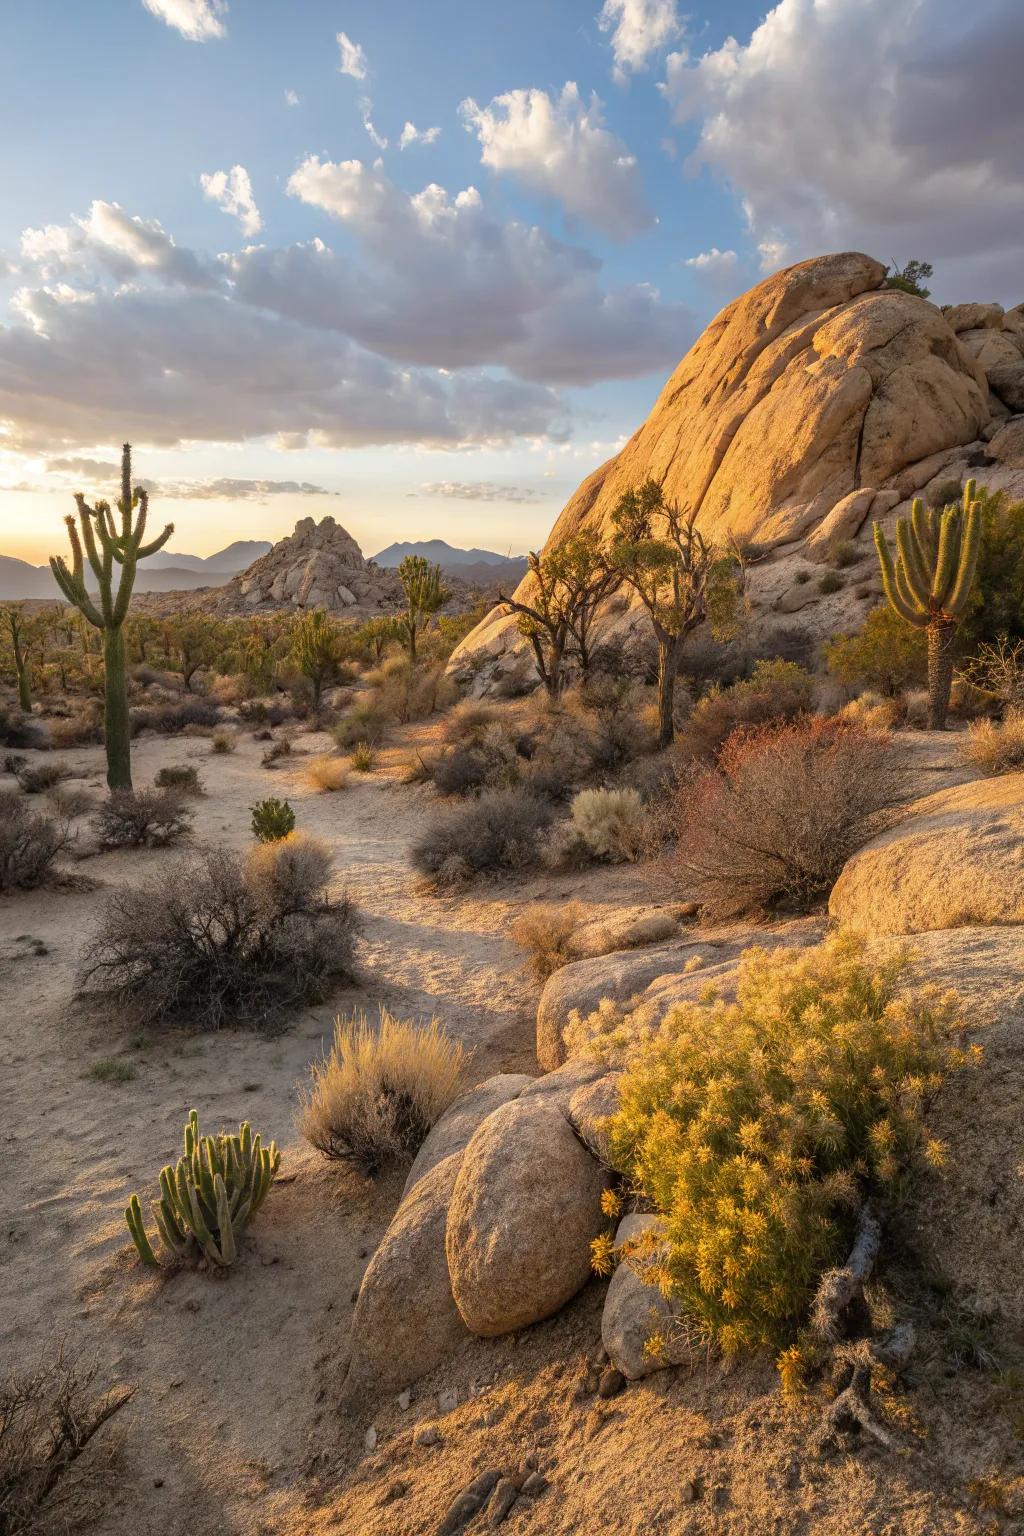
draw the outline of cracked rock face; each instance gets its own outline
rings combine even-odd
[[[569,501],[547,541],[550,548],[583,526],[609,535],[618,498],[651,475],[663,483],[665,495],[687,512],[696,509],[700,529],[716,540],[758,545],[762,551],[797,546],[815,535],[838,505],[862,489],[883,490],[907,467],[978,441],[994,410],[985,366],[960,339],[941,309],[927,301],[883,286],[886,268],[865,254],[826,255],[783,270],[736,299],[714,319],[673,373],[649,417],[618,455],[591,474]],[[453,661],[499,656],[518,645],[514,618],[492,613],[462,644]],[[997,334],[987,305],[954,318],[965,330],[987,327],[1014,348],[1019,338],[1005,317]],[[519,593],[528,594],[532,577],[525,578]]]

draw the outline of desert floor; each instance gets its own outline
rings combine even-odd
[[[806,1450],[820,1407],[781,1400],[771,1362],[664,1372],[606,1402],[586,1382],[600,1339],[601,1282],[595,1280],[561,1316],[518,1337],[479,1342],[414,1388],[407,1410],[392,1399],[344,1413],[339,1406],[351,1312],[362,1274],[397,1204],[405,1171],[371,1184],[316,1157],[294,1131],[295,1090],[328,1041],[335,1013],[387,1005],[404,1017],[437,1018],[472,1049],[474,1080],[502,1070],[536,1071],[532,1030],[537,994],[506,931],[524,903],[573,897],[598,911],[651,899],[642,870],[601,870],[472,888],[467,895],[440,898],[418,890],[405,851],[434,795],[400,780],[409,741],[336,795],[304,788],[301,757],[271,773],[260,766],[261,745],[244,735],[235,754],[215,757],[204,738],[142,739],[133,750],[137,785],[166,763],[196,761],[208,793],[197,804],[193,843],[248,846],[250,803],[271,792],[291,799],[302,828],[330,842],[341,882],[362,910],[358,985],[293,1019],[282,1032],[160,1033],[127,1026],[75,1000],[76,961],[108,888],[158,879],[178,861],[176,849],[102,854],[74,867],[97,886],[0,897],[0,1122],[3,1128],[0,1356],[5,1366],[29,1365],[59,1340],[100,1364],[100,1382],[138,1383],[134,1400],[109,1428],[121,1443],[116,1479],[90,1529],[141,1536],[435,1532],[455,1494],[480,1470],[534,1460],[552,1485],[537,1501],[519,1500],[505,1528],[512,1532],[706,1532],[939,1533],[1011,1528],[968,1485],[992,1454],[987,1381],[925,1368],[914,1390],[894,1404],[910,1447],[897,1457],[873,1449],[819,1463]],[[283,1147],[282,1174],[226,1279],[190,1271],[156,1277],[138,1265],[121,1216],[132,1190],[147,1202],[161,1164],[177,1154],[183,1120],[194,1106],[205,1130],[231,1128],[243,1117]],[[100,749],[61,753],[98,797],[103,787]],[[925,789],[950,779],[950,756],[914,750]],[[99,1081],[90,1071],[112,1057],[135,1068],[130,1081]],[[440,1427],[436,1446],[415,1446],[412,1430],[426,1419]],[[328,745],[302,737],[304,752]]]

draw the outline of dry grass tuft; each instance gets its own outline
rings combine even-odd
[[[982,720],[970,726],[966,740],[961,747],[961,754],[965,762],[987,776],[997,775],[1024,768],[1024,710],[1010,709],[1001,721]]]
[[[304,770],[303,779],[308,788],[327,793],[339,791],[346,787],[348,776],[348,767],[342,759],[328,755],[321,755],[311,760]]]
[[[444,1034],[435,1019],[426,1028],[397,1019],[382,1007],[378,1028],[372,1028],[363,1016],[337,1020],[331,1053],[311,1069],[311,1083],[303,1094],[298,1117],[299,1129],[312,1146],[331,1159],[350,1162],[369,1176],[386,1164],[414,1156],[431,1128],[461,1091],[468,1057],[462,1045]]]
[[[511,938],[528,952],[527,965],[534,978],[542,982],[559,969],[574,959],[573,935],[584,919],[584,910],[578,903],[556,904],[537,903],[526,907],[510,929]]]

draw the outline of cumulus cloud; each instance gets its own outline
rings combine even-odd
[[[191,41],[204,41],[226,35],[225,19],[228,9],[227,0],[142,0],[146,10],[180,32],[182,36]]]
[[[739,263],[737,252],[732,249],[721,250],[715,246],[684,260],[682,264],[690,269],[712,289],[724,289],[735,285]]]
[[[247,236],[254,236],[262,229],[263,221],[256,205],[249,175],[245,168],[236,164],[229,172],[221,171],[201,174],[200,180],[204,196],[217,204],[224,212],[237,219],[243,233]]]
[[[614,64],[613,75],[619,83],[624,83],[629,75],[647,68],[652,55],[667,47],[680,34],[681,28],[675,0],[605,0],[598,21],[601,30],[610,32]]]
[[[110,461],[102,461],[87,457],[73,456],[49,459],[45,466],[46,471],[73,476],[80,480],[95,483],[120,479],[120,465]]]
[[[76,217],[69,226],[49,225],[41,229],[28,228],[22,235],[20,245],[24,265],[46,278],[78,272],[96,263],[119,281],[128,281],[140,275],[151,275],[186,286],[199,287],[215,286],[222,280],[215,264],[176,244],[158,221],[129,216],[118,204],[95,199],[85,217]]]
[[[363,48],[351,40],[345,32],[338,32],[336,38],[340,52],[339,72],[358,80],[366,79],[368,71],[368,62]]]
[[[331,162],[312,156],[300,164],[287,185],[289,193],[333,216],[359,241],[364,259],[359,266],[319,241],[276,251],[254,248],[232,259],[231,272],[239,297],[314,325],[344,331],[369,348],[390,357],[445,368],[501,363],[522,377],[550,383],[588,383],[600,378],[637,376],[674,363],[696,335],[692,317],[683,306],[666,303],[654,288],[639,283],[605,291],[599,280],[599,263],[586,252],[558,241],[536,226],[497,222],[487,212],[479,192],[469,187],[453,197],[434,183],[413,195],[396,186],[379,167],[357,161]]]
[[[412,121],[406,121],[399,140],[399,148],[403,150],[413,145],[418,144],[428,146],[436,142],[440,135],[441,131],[440,127],[432,127],[422,131],[418,130]]]
[[[166,499],[217,500],[247,500],[262,501],[277,495],[325,496],[338,494],[316,484],[286,480],[267,480],[223,477],[208,482],[178,482],[158,485],[159,494]]]
[[[477,134],[482,150],[482,163],[495,171],[509,173],[536,194],[557,199],[570,217],[580,219],[616,239],[629,238],[657,222],[644,196],[637,163],[623,142],[603,125],[602,104],[595,94],[585,104],[575,83],[567,82],[557,98],[540,89],[517,89],[495,98],[483,109],[470,97],[460,107],[466,130]]]
[[[733,39],[693,60],[684,53],[669,55],[666,90],[677,120],[699,124],[699,143],[692,162],[728,179],[738,195],[765,266],[834,249],[861,248],[885,260],[928,259],[936,265],[936,296],[1019,299],[1024,248],[1024,163],[1019,150],[1024,119],[1019,86],[1019,61],[1024,51],[1024,11],[1017,0],[985,0],[965,11],[959,0],[919,0],[908,6],[885,0],[780,0],[744,43]]]
[[[464,482],[444,481],[421,485],[418,493],[409,494],[431,497],[489,502],[531,503],[544,499],[533,489],[482,481]]]

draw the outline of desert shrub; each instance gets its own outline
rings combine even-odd
[[[312,1065],[310,1085],[302,1097],[298,1118],[300,1130],[310,1144],[330,1159],[350,1162],[368,1176],[389,1163],[414,1156],[429,1131],[462,1089],[467,1057],[462,1045],[446,1036],[435,1019],[427,1028],[397,1019],[382,1008],[378,1028],[371,1028],[363,1017],[336,1021],[332,1049],[322,1062]]]
[[[937,483],[928,490],[926,497],[927,506],[934,510],[942,510],[948,505],[956,505],[961,502],[963,493],[960,479],[951,477]]]
[[[1024,708],[1024,640],[1011,641],[1005,634],[994,643],[980,645],[977,652],[957,673],[956,683],[963,683],[1008,708]]]
[[[926,1131],[926,1111],[947,1074],[974,1058],[956,1043],[964,1024],[954,995],[913,984],[906,953],[870,962],[862,941],[842,936],[811,950],[748,950],[741,961],[736,1003],[683,1004],[675,1008],[629,1063],[621,1084],[620,1108],[610,1125],[612,1160],[640,1197],[665,1219],[664,1248],[636,1251],[630,1261],[674,1296],[703,1339],[723,1352],[788,1345],[803,1322],[823,1271],[845,1260],[863,1199],[872,1194],[901,1197],[918,1166],[943,1162],[944,1148]],[[607,1238],[596,1245],[595,1258],[603,1268],[611,1257]]]
[[[811,579],[811,571],[805,568],[800,568],[795,572],[794,579],[795,583],[800,585],[807,584]]]
[[[348,751],[362,739],[375,743],[381,740],[388,722],[386,713],[373,697],[365,697],[358,700],[352,707],[332,728],[332,734],[338,746]]]
[[[246,855],[245,872],[248,884],[259,896],[281,911],[304,906],[309,892],[326,889],[331,877],[332,861],[329,847],[321,841],[301,832],[292,831],[286,837],[256,844]]]
[[[66,820],[58,820],[29,808],[20,794],[6,789],[0,792],[0,891],[37,888],[52,877],[55,857],[71,842],[71,834]]]
[[[836,544],[832,552],[832,558],[835,565],[838,569],[846,569],[860,562],[861,554],[853,540],[844,540]]]
[[[350,755],[350,762],[354,770],[363,773],[368,773],[373,770],[376,760],[375,750],[371,743],[361,740],[353,749]]]
[[[296,822],[295,813],[289,802],[275,797],[270,797],[251,806],[251,828],[256,839],[262,843],[270,843],[287,837],[294,831]]]
[[[636,860],[642,845],[644,825],[644,811],[640,795],[634,788],[619,789],[584,789],[574,797],[571,808],[572,830],[585,846],[592,857],[613,862]]]
[[[1001,721],[982,720],[970,725],[966,739],[961,745],[961,754],[965,762],[986,775],[996,775],[1024,768],[1024,710],[1014,709],[1007,712]]]
[[[145,788],[138,790],[120,789],[111,791],[98,807],[92,824],[99,844],[104,849],[135,847],[165,847],[177,841],[188,831],[193,815],[179,790],[163,788]]]
[[[277,727],[294,718],[295,712],[291,705],[280,700],[275,700],[269,703],[261,699],[243,701],[238,707],[239,718],[247,725]]]
[[[738,731],[725,743],[715,767],[701,770],[678,800],[681,836],[674,863],[709,915],[722,917],[780,905],[805,909],[830,889],[848,858],[880,826],[884,812],[899,800],[903,775],[891,737],[832,719],[815,719]]]
[[[477,746],[488,728],[502,721],[500,712],[484,702],[473,699],[465,699],[456,704],[444,721],[440,732],[441,740],[449,746]]]
[[[6,705],[0,704],[0,746],[15,749],[37,748],[44,745],[43,734],[35,722],[23,714],[9,710]]]
[[[485,788],[506,788],[516,784],[524,762],[520,754],[520,735],[503,722],[497,720],[483,725],[474,739],[465,735],[461,742],[448,748],[429,762],[429,775],[441,793],[448,795],[463,795]]]
[[[263,754],[261,760],[262,767],[273,768],[284,759],[291,756],[293,752],[293,743],[289,737],[283,736],[272,743]]]
[[[348,773],[347,765],[340,758],[327,755],[320,755],[310,761],[304,771],[304,779],[307,787],[322,792],[330,793],[343,789],[347,783]]]
[[[658,736],[658,717],[654,699],[634,680],[621,676],[614,677],[599,673],[586,681],[579,690],[580,705],[588,712],[591,739],[590,752],[593,768],[600,770],[614,770],[656,749]],[[685,704],[684,690],[680,690],[680,706]]]
[[[478,874],[493,872],[516,872],[536,866],[541,856],[541,836],[552,820],[551,807],[526,789],[486,790],[478,798],[436,813],[429,821],[409,851],[413,867],[439,886],[457,884]]]
[[[61,820],[70,821],[89,813],[96,807],[94,797],[84,788],[74,785],[61,784],[49,793],[50,802],[56,814]]]
[[[159,734],[173,735],[190,731],[203,731],[217,726],[221,719],[221,712],[217,705],[210,700],[198,697],[186,697],[178,700],[136,708],[131,711],[130,720],[132,734],[136,735],[147,729]]]
[[[766,722],[792,720],[813,707],[814,689],[813,677],[802,667],[792,661],[759,659],[756,663],[750,677],[738,681],[726,690],[711,692],[698,703],[680,735],[680,746],[683,757],[711,759],[738,727],[759,725]]]
[[[89,699],[78,706],[70,716],[51,720],[49,724],[49,733],[52,744],[62,750],[79,746],[101,744],[103,740],[103,703],[98,699]]]
[[[369,690],[334,727],[335,739],[342,748],[349,749],[363,739],[375,744],[379,742],[387,726],[421,720],[450,707],[458,698],[458,687],[445,673],[443,666],[434,664],[412,664],[405,655],[388,658],[377,670],[367,674]]]
[[[65,763],[48,761],[32,765],[24,765],[15,771],[20,786],[26,794],[39,794],[52,790],[69,776],[71,771]]]
[[[193,765],[167,765],[158,770],[154,780],[155,787],[159,789],[171,789],[183,795],[201,796],[204,792],[197,768]]]
[[[911,689],[902,697],[902,704],[906,725],[913,729],[927,729],[930,705],[927,689]]]
[[[304,885],[300,879],[278,880],[263,867],[253,867],[231,852],[215,850],[186,857],[174,871],[139,889],[115,891],[109,898],[97,932],[83,956],[80,978],[83,992],[104,997],[157,1025],[180,1023],[216,1029],[230,1023],[264,1025],[300,1006],[323,1001],[332,983],[351,974],[355,927],[355,914],[347,898],[334,899],[315,871],[323,865],[310,860],[314,873]],[[294,875],[299,863],[288,854],[289,871]]]
[[[226,755],[236,752],[238,744],[238,733],[233,727],[221,725],[215,728],[211,736],[211,752],[220,755]]]
[[[526,759],[521,774],[523,784],[538,794],[556,799],[568,797],[576,786],[586,782],[594,770],[594,737],[587,718],[569,701],[551,703],[545,694],[538,707],[536,725],[517,743],[517,750]]]
[[[842,590],[845,584],[844,579],[837,571],[827,570],[821,576],[818,583],[818,589],[825,596]]]
[[[870,689],[891,696],[925,681],[927,673],[927,640],[924,632],[906,623],[886,602],[872,609],[860,630],[851,635],[839,636],[825,646],[825,659],[829,672],[844,683]]]
[[[275,1142],[264,1148],[260,1134],[252,1135],[248,1121],[241,1124],[237,1135],[222,1132],[215,1137],[200,1137],[196,1110],[191,1110],[184,1132],[184,1153],[175,1166],[167,1165],[160,1174],[160,1199],[151,1206],[162,1246],[170,1264],[197,1263],[203,1258],[216,1269],[229,1268],[236,1259],[238,1239],[263,1202],[279,1169],[280,1155]],[[156,1267],[161,1264],[148,1236],[138,1195],[134,1193],[124,1214],[132,1240],[143,1263]]]
[[[537,903],[526,907],[510,928],[510,937],[527,951],[527,966],[534,978],[543,982],[552,974],[575,958],[573,936],[583,919],[583,908],[577,903],[557,904]]]
[[[865,727],[870,730],[891,730],[898,724],[900,717],[900,706],[896,700],[888,698],[869,690],[846,703],[839,711],[839,717],[847,722]]]
[[[63,1536],[100,1518],[114,1488],[117,1441],[108,1439],[92,1447],[91,1442],[104,1425],[132,1398],[134,1387],[96,1393],[97,1367],[77,1358],[61,1343],[30,1370],[6,1373],[0,1383],[0,1530],[7,1536]]]

